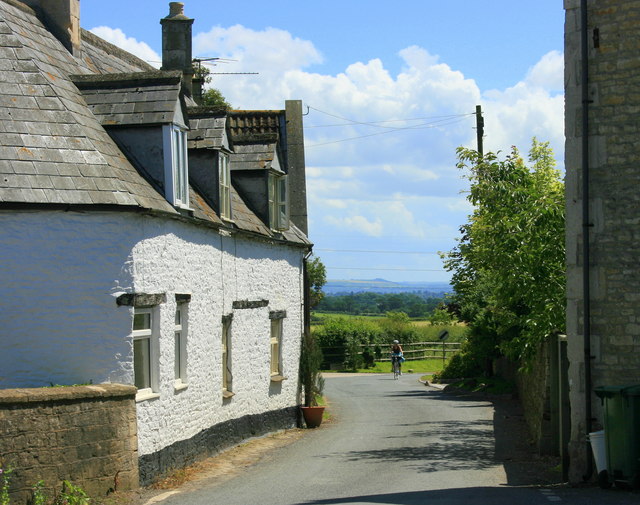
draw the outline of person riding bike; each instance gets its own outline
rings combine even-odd
[[[398,363],[399,375],[401,375],[401,365],[404,360],[402,346],[400,345],[398,340],[394,340],[391,349],[391,353],[392,361],[395,357]]]

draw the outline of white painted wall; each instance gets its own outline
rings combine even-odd
[[[0,269],[2,305],[0,333],[5,351],[0,357],[0,387],[25,387],[89,381],[133,383],[131,324],[133,308],[116,306],[115,298],[124,292],[166,293],[167,301],[156,308],[160,324],[158,398],[138,402],[139,455],[151,454],[177,441],[188,439],[214,424],[243,416],[296,405],[299,345],[302,328],[302,249],[232,236],[221,236],[217,231],[173,220],[124,213],[0,212]],[[178,391],[174,383],[174,318],[176,293],[192,295],[188,308],[187,361],[187,388]],[[283,366],[287,381],[271,383],[269,365],[270,311],[285,310],[283,350]],[[224,401],[222,397],[221,329],[223,315],[232,314],[233,399]],[[267,308],[232,310],[232,301],[269,299]]]

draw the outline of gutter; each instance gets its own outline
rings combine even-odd
[[[583,326],[585,381],[585,423],[586,435],[592,431],[592,408],[591,343],[590,292],[590,218],[589,205],[590,201],[589,184],[589,97],[588,86],[589,82],[588,33],[588,23],[587,0],[581,0],[580,7],[581,13],[581,66],[582,118],[582,165],[581,169],[582,177],[583,265]],[[589,440],[585,439],[585,446],[587,469],[583,477],[585,481],[590,479],[593,473],[593,465]]]

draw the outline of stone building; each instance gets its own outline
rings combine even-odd
[[[640,150],[638,142],[640,128],[640,0],[611,1],[607,0],[565,0],[566,19],[565,30],[566,145],[567,259],[568,285],[567,326],[571,417],[570,466],[569,477],[573,482],[592,475],[591,454],[586,438],[587,433],[602,428],[603,420],[600,400],[594,394],[595,386],[640,384],[640,192]]]
[[[110,382],[135,385],[139,463],[141,482],[251,436],[295,425],[299,400],[298,369],[303,317],[303,264],[311,246],[307,237],[301,102],[289,100],[283,110],[227,112],[200,107],[192,98],[191,19],[184,15],[181,3],[172,2],[169,15],[163,19],[163,70],[158,70],[79,27],[79,0],[0,0],[0,244],[0,324],[3,345],[0,355],[0,388]],[[289,195],[290,181],[299,190]]]

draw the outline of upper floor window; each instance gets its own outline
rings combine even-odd
[[[268,181],[269,215],[269,223],[271,228],[275,230],[288,230],[289,225],[287,178],[283,175],[277,175],[270,172]]]
[[[176,125],[172,124],[163,126],[163,139],[165,170],[165,195],[168,201],[175,206],[179,207],[188,208],[189,204],[188,159],[187,152],[187,139],[186,130]]]
[[[221,151],[218,153],[219,175],[220,210],[220,217],[226,219],[231,219],[231,191],[230,172],[229,157],[227,153]]]

